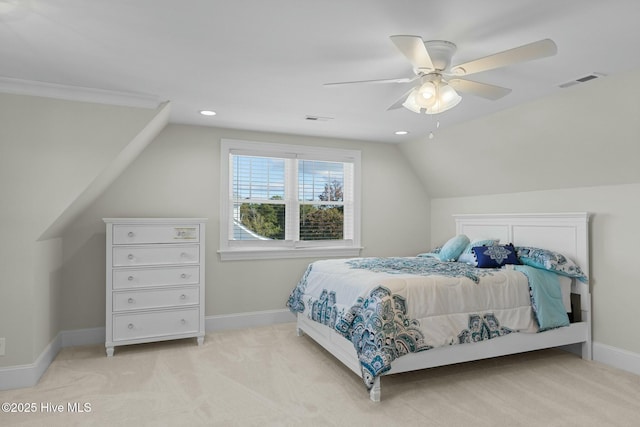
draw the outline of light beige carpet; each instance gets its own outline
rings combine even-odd
[[[0,402],[36,403],[36,413],[13,414],[0,412],[0,426],[150,426],[445,426],[640,426],[640,376],[613,369],[598,363],[584,361],[574,355],[553,349],[387,377],[382,379],[382,402],[371,402],[361,380],[307,337],[296,337],[294,323],[267,327],[207,334],[203,347],[198,347],[193,339],[116,348],[114,358],[106,358],[103,346],[67,348],[61,351],[36,387],[0,392]],[[86,409],[86,402],[91,412],[69,412],[69,406]],[[63,405],[63,412],[50,412],[57,405]]]

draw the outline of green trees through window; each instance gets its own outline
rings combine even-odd
[[[254,203],[242,203],[240,207],[240,217],[243,225],[258,235],[270,239],[281,240],[285,240],[285,205],[264,204]]]
[[[299,205],[299,235],[301,241],[324,240],[340,240],[344,238],[344,208],[340,202],[344,202],[342,183],[336,179],[330,183],[326,183],[322,192],[317,195],[317,200],[311,200],[301,201]],[[247,203],[240,204],[240,219],[242,224],[257,235],[270,239],[279,240],[285,240],[286,213],[284,204],[261,203]],[[282,196],[272,196],[270,200],[282,200]]]

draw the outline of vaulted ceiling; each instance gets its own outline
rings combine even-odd
[[[640,34],[640,3],[634,0],[565,0],[561,2],[526,0],[511,2],[502,0],[433,2],[418,0],[329,0],[312,2],[296,0],[191,0],[179,2],[166,0],[0,0],[0,91],[14,84],[40,83],[37,88],[45,94],[49,84],[60,89],[68,86],[90,88],[113,95],[114,102],[136,99],[151,103],[171,101],[171,122],[277,132],[400,143],[433,130],[438,122],[444,128],[562,92],[560,85],[597,72],[612,80],[619,74],[640,67],[640,55],[636,55]],[[473,80],[511,88],[512,93],[495,102],[465,94],[461,105],[437,117],[415,114],[403,108],[386,111],[410,86],[400,83],[325,87],[322,83],[413,76],[412,67],[388,39],[398,33],[451,41],[458,46],[452,63],[456,64],[549,37],[559,46],[556,56],[475,74]],[[203,117],[197,113],[204,108],[217,111],[217,116]],[[394,136],[396,129],[410,132],[405,136]],[[306,120],[307,115],[327,120]]]

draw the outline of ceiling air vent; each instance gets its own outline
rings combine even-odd
[[[606,74],[595,72],[594,73],[584,76],[568,82],[559,85],[560,88],[566,88],[580,83],[584,83],[591,80],[596,79],[600,77],[604,77],[605,75]]]
[[[305,118],[305,120],[312,121],[328,121],[333,119],[332,117],[328,117],[314,116],[307,115]]]

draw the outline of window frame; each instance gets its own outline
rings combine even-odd
[[[239,260],[318,257],[350,257],[359,256],[361,249],[361,154],[360,150],[351,150],[300,145],[295,145],[230,139],[222,138],[221,143],[220,174],[220,244],[218,252],[222,260]],[[278,241],[239,241],[230,239],[233,219],[231,214],[232,202],[230,195],[231,184],[233,181],[230,154],[263,157],[272,157],[296,160],[309,160],[348,163],[353,164],[352,187],[353,200],[348,201],[352,204],[353,223],[349,225],[352,231],[353,239],[309,241],[282,240]],[[296,188],[294,195],[297,194],[297,167],[295,167],[294,176],[286,182],[287,186]],[[299,216],[297,212],[293,217],[297,222],[294,227],[299,228]],[[300,201],[295,197],[296,212]]]

